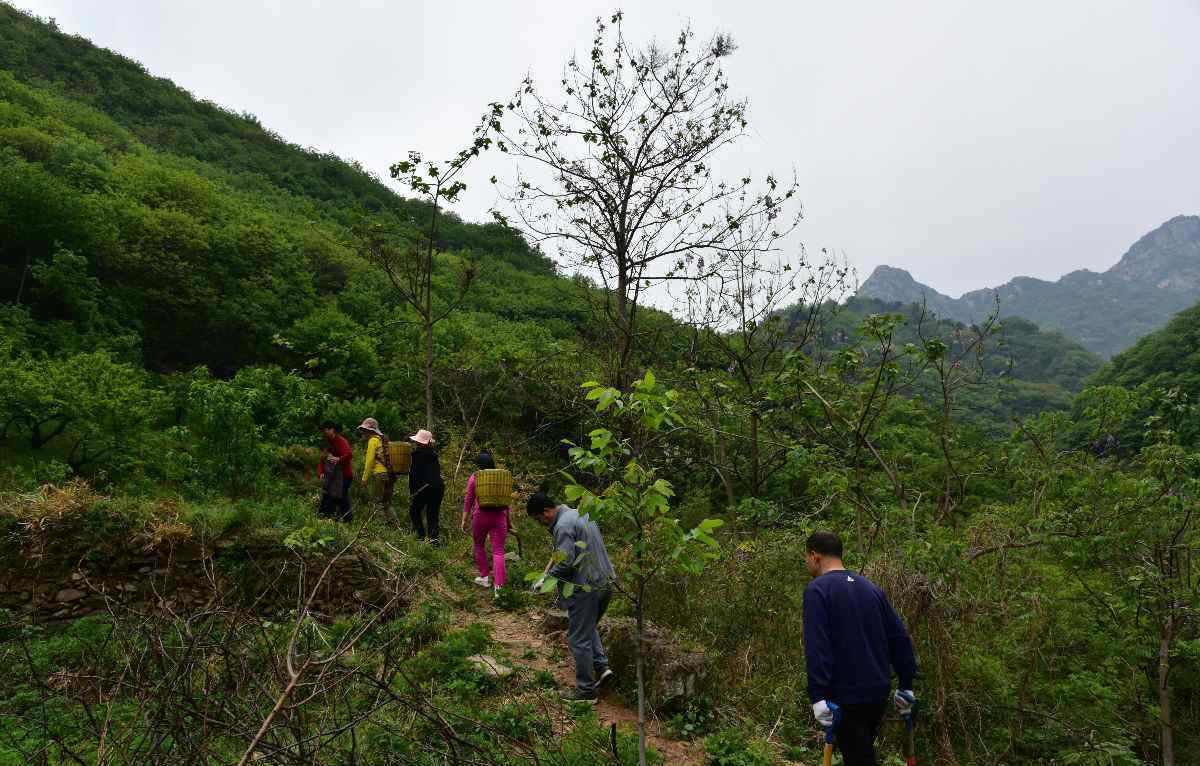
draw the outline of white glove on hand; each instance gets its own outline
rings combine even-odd
[[[820,726],[827,729],[833,725],[834,719],[834,713],[825,700],[820,700],[812,706],[814,717]]]
[[[911,690],[898,690],[895,694],[893,700],[897,711],[903,716],[910,714],[916,701],[915,693]]]
[[[530,590],[536,593],[541,593],[544,585],[545,580],[545,576],[543,576],[538,579],[530,586]]]

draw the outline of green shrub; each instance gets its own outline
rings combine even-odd
[[[536,736],[547,736],[552,732],[550,722],[544,714],[532,705],[525,703],[512,702],[503,705],[496,709],[485,711],[482,716],[482,722],[506,737],[523,742],[532,742]]]
[[[494,603],[500,608],[506,611],[520,611],[529,607],[533,600],[526,583],[526,568],[520,561],[511,561],[506,563],[506,583],[499,591]]]
[[[773,766],[779,762],[776,755],[766,743],[750,739],[742,730],[735,728],[726,728],[711,735],[705,740],[706,766]]]
[[[701,696],[691,700],[685,710],[671,717],[666,723],[666,731],[672,738],[684,740],[691,740],[709,733],[716,723],[716,719],[711,699]]]
[[[596,766],[613,763],[612,744],[612,730],[602,725],[597,719],[594,711],[590,709],[575,721],[574,728],[561,740],[561,752],[554,753],[547,761],[564,766]],[[638,763],[638,742],[636,733],[616,729],[617,763],[621,766],[633,766]],[[661,764],[664,760],[655,750],[647,749],[646,764]]]
[[[464,629],[451,631],[413,660],[411,678],[417,682],[442,689],[458,700],[469,700],[495,690],[499,684],[498,679],[478,667],[466,658],[484,652],[489,643],[488,626],[481,623],[474,623]]]

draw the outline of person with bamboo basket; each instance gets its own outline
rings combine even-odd
[[[491,453],[483,452],[475,459],[478,470],[470,476],[467,483],[461,527],[463,532],[471,535],[474,548],[474,557],[479,573],[474,582],[484,588],[492,587],[496,598],[506,581],[505,554],[505,541],[512,528],[511,515],[511,500],[513,489],[513,480],[510,471],[497,469]],[[490,571],[486,545],[489,537],[492,545]]]
[[[411,463],[411,445],[406,442],[391,442],[382,431],[376,418],[366,418],[356,429],[367,438],[362,478],[362,484],[369,489],[372,497],[380,509],[388,518],[392,518],[392,502],[396,481],[399,476],[408,473]]]

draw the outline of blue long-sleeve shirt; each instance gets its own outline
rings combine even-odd
[[[827,700],[842,704],[874,703],[885,700],[891,690],[891,676],[894,668],[902,689],[911,689],[917,670],[912,642],[902,622],[882,590],[860,574],[846,570],[833,570],[813,579],[807,587],[804,596],[804,636],[809,695],[813,702]]]

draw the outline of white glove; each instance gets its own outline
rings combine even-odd
[[[915,693],[911,690],[897,690],[893,698],[896,709],[902,717],[903,716],[910,714],[916,702]]]
[[[827,729],[833,725],[834,719],[834,713],[825,700],[820,700],[812,706],[814,717],[820,726]]]
[[[534,593],[540,593],[544,585],[545,580],[545,576],[542,576],[533,583],[530,588]]]

